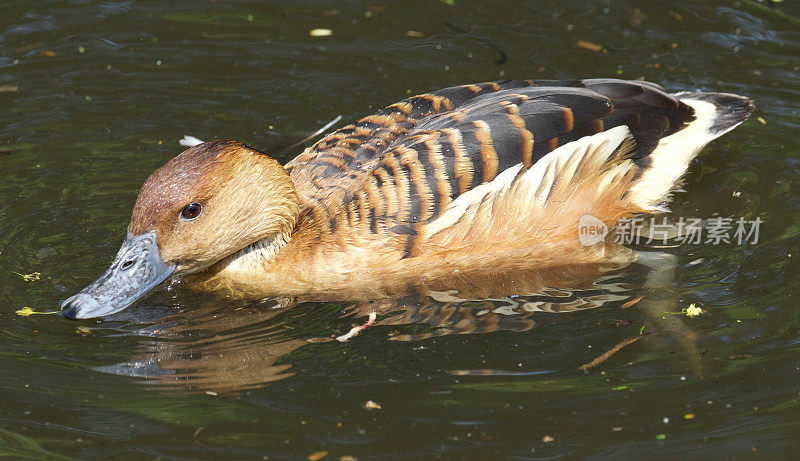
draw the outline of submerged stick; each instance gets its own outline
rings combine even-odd
[[[590,368],[594,367],[604,362],[614,354],[626,346],[646,336],[646,334],[640,334],[635,336],[627,338],[614,346],[613,348],[599,356],[591,362],[580,366],[579,369],[585,372]]]
[[[636,304],[642,300],[644,298],[641,296],[624,303],[621,307],[620,305],[620,309],[626,309]]]

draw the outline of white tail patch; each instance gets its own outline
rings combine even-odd
[[[635,146],[630,132],[626,126],[620,126],[609,130],[571,142],[557,148],[540,159],[526,171],[522,172],[523,165],[520,163],[501,172],[493,181],[482,184],[456,198],[448,207],[444,214],[426,227],[424,234],[429,237],[443,230],[450,228],[463,218],[474,218],[480,213],[479,208],[499,203],[507,196],[523,206],[529,215],[540,212],[548,205],[550,196],[556,188],[563,191],[571,187],[578,187],[580,182],[590,177],[597,182],[597,196],[601,197],[607,187],[636,167],[634,163],[626,158]],[[507,203],[501,207],[507,209]]]
[[[692,98],[692,93],[681,93],[676,95],[680,100],[693,108],[695,112],[696,119],[683,129],[672,135],[661,139],[657,147],[649,156],[651,163],[631,189],[633,203],[648,211],[669,211],[666,207],[671,190],[678,184],[681,178],[688,168],[690,163],[704,146],[714,139],[729,131],[740,123],[735,124],[722,130],[715,130],[715,123],[721,114],[717,107],[712,102]]]

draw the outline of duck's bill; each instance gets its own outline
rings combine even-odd
[[[144,235],[133,236],[129,233],[111,266],[100,278],[73,296],[61,302],[62,316],[72,319],[93,318],[112,314],[123,310],[171,276],[175,268],[162,261],[156,241],[156,232],[152,231]]]

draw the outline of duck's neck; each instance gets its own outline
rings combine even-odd
[[[247,272],[262,271],[277,258],[278,253],[285,247],[291,238],[291,232],[286,232],[279,234],[267,237],[255,242],[243,249],[238,251],[224,260],[225,269],[238,272],[243,271]]]
[[[218,262],[204,272],[191,276],[190,281],[191,286],[207,291],[214,291],[237,298],[262,298],[272,296],[288,296],[305,291],[309,282],[307,245],[303,243],[309,241],[304,232],[296,233],[292,232],[262,239]]]

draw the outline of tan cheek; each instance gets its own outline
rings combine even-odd
[[[230,230],[230,224],[226,225],[221,224],[227,222],[225,217],[213,212],[211,204],[205,206],[202,215],[191,221],[176,221],[173,226],[161,226],[165,229],[163,239],[159,236],[159,246],[163,259],[170,264],[185,264],[190,268],[199,265],[209,264],[228,255],[223,253],[230,242],[227,241],[230,237],[226,231]]]
[[[204,236],[208,227],[205,221],[206,216],[202,215],[193,221],[183,221],[179,220],[180,209],[161,217],[157,226],[157,240],[162,259],[169,264],[190,263],[205,259],[204,253],[207,251],[208,245]]]
[[[166,223],[162,222],[157,227],[157,241],[161,258],[166,262],[172,264],[183,258],[186,251],[184,244],[184,239],[179,235],[181,234],[174,223]]]
[[[229,248],[238,245],[238,234],[242,226],[238,225],[237,214],[233,208],[212,198],[204,207],[203,214],[189,225],[185,226],[186,236],[194,241],[195,245],[206,259],[220,258],[228,255]]]

